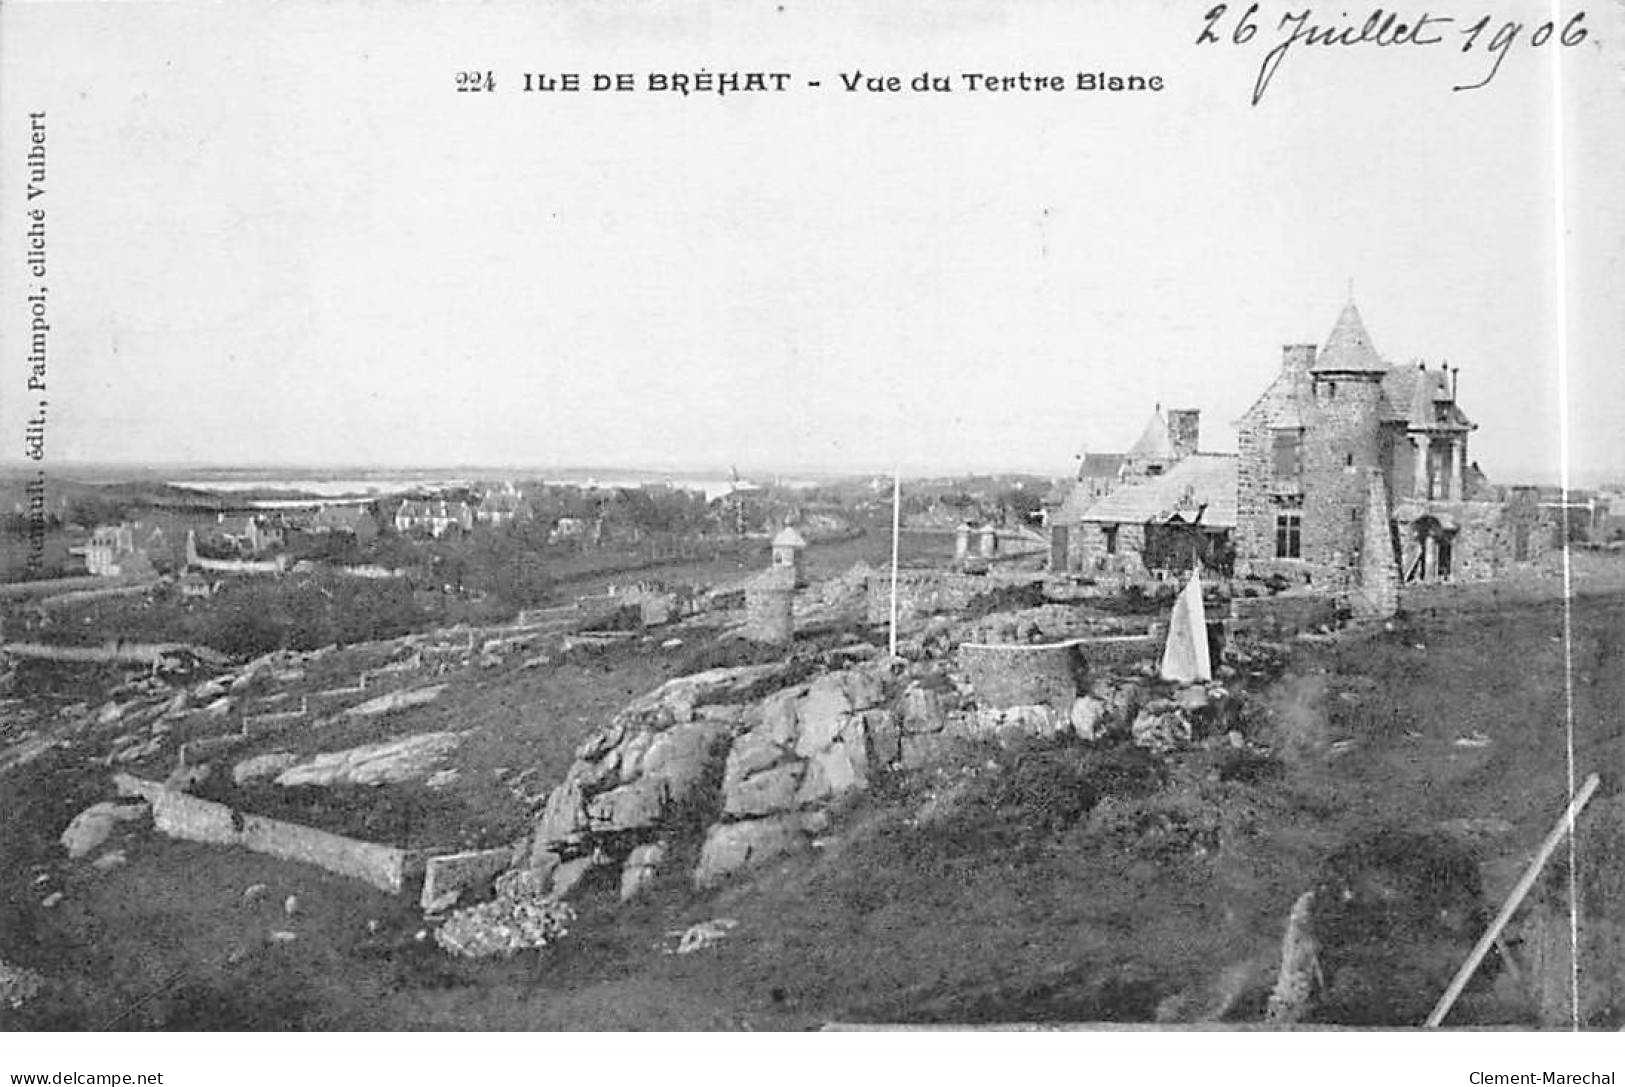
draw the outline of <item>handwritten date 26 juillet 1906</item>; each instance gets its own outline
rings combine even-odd
[[[1516,48],[1573,48],[1587,39],[1586,12],[1578,11],[1561,20],[1528,21],[1500,20],[1486,14],[1474,18],[1425,12],[1413,17],[1377,7],[1362,22],[1341,12],[1333,17],[1320,17],[1310,8],[1282,13],[1275,23],[1273,45],[1263,58],[1253,90],[1252,103],[1260,103],[1282,61],[1294,47],[1459,47],[1460,54],[1484,54],[1488,65],[1477,81],[1453,85],[1452,91],[1474,90],[1486,86],[1494,79],[1509,54]],[[1230,4],[1220,2],[1203,14],[1204,24],[1196,37],[1196,45],[1249,45],[1268,21],[1257,2],[1235,12]]]

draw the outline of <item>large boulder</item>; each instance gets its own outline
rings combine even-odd
[[[432,732],[411,735],[382,743],[365,745],[341,751],[321,754],[285,770],[275,778],[276,784],[284,786],[309,785],[370,785],[399,783],[426,777],[437,769],[442,761],[461,744],[466,734],[461,732]]]
[[[786,814],[763,819],[721,824],[712,827],[705,840],[694,876],[695,885],[701,889],[712,887],[735,873],[805,848],[808,844],[804,821],[798,815]]]
[[[578,782],[567,775],[566,780],[549,793],[533,837],[538,849],[545,850],[557,844],[574,842],[587,828],[585,797]]]
[[[868,755],[866,731],[862,716],[850,717],[840,737],[808,758],[806,773],[797,800],[804,805],[820,802],[851,790],[867,788],[868,782]]]
[[[298,757],[290,752],[272,752],[251,757],[238,762],[233,769],[233,780],[239,786],[275,777],[298,762]]]
[[[666,795],[661,780],[645,777],[631,784],[597,794],[587,804],[588,829],[601,832],[615,832],[648,828],[657,824],[665,810]]]
[[[724,782],[725,791],[730,791],[749,777],[795,757],[793,749],[768,732],[765,727],[758,727],[738,738],[732,745],[725,765]]]
[[[105,842],[119,822],[139,819],[148,813],[149,807],[146,802],[125,804],[102,802],[93,805],[80,812],[63,831],[60,840],[70,859],[79,859],[91,853]]]
[[[797,704],[798,735],[795,747],[796,754],[806,757],[829,747],[843,730],[852,716],[855,707],[838,675],[825,675],[814,681]]]
[[[1084,695],[1076,699],[1071,710],[1070,718],[1073,731],[1080,738],[1087,741],[1099,740],[1107,735],[1108,715],[1108,706],[1103,700],[1092,695]]]
[[[729,734],[728,726],[718,721],[700,720],[679,725],[655,737],[642,760],[642,779],[662,781],[668,802],[680,802],[688,797],[715,765],[722,753]]]
[[[620,897],[623,902],[639,897],[652,885],[660,867],[666,859],[670,847],[663,841],[657,841],[635,847],[627,857],[622,869]]]
[[[767,769],[726,786],[724,797],[724,812],[731,816],[757,816],[793,810],[798,805],[798,792],[807,764],[798,760]]]
[[[781,662],[759,665],[715,669],[673,679],[631,702],[618,716],[636,718],[663,708],[670,710],[675,720],[691,720],[697,705],[735,700],[753,686],[768,679],[786,666]]]
[[[914,734],[920,733],[939,732],[945,727],[947,719],[941,697],[937,691],[914,685],[904,690],[901,725],[904,732]]]

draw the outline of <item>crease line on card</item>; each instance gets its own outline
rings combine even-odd
[[[1576,789],[1576,761],[1574,725],[1572,544],[1569,525],[1572,478],[1569,388],[1567,194],[1565,103],[1563,89],[1563,57],[1561,51],[1554,51],[1551,68],[1553,226],[1554,240],[1555,345],[1558,383],[1559,476],[1564,515],[1562,525],[1563,663],[1566,775],[1567,798],[1572,802]],[[1578,852],[1574,809],[1570,806],[1566,830],[1568,859],[1567,890],[1569,916],[1571,1030],[1580,1031],[1578,880]],[[1561,0],[1550,0],[1554,26],[1561,13]]]

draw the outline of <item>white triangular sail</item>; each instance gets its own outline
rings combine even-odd
[[[1166,646],[1161,665],[1161,677],[1166,681],[1184,683],[1211,681],[1212,676],[1205,613],[1199,575],[1193,570],[1187,585],[1176,600],[1171,615]]]

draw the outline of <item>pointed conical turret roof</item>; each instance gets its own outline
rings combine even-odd
[[[1376,352],[1355,304],[1351,299],[1343,309],[1325,345],[1312,368],[1313,373],[1356,373],[1385,374],[1388,369]]]
[[[1173,444],[1165,418],[1159,406],[1154,412],[1138,439],[1126,454],[1131,458],[1142,459],[1167,459],[1173,456]]]
[[[783,547],[804,548],[807,544],[805,539],[793,526],[787,525],[772,540],[771,546],[776,548]]]

